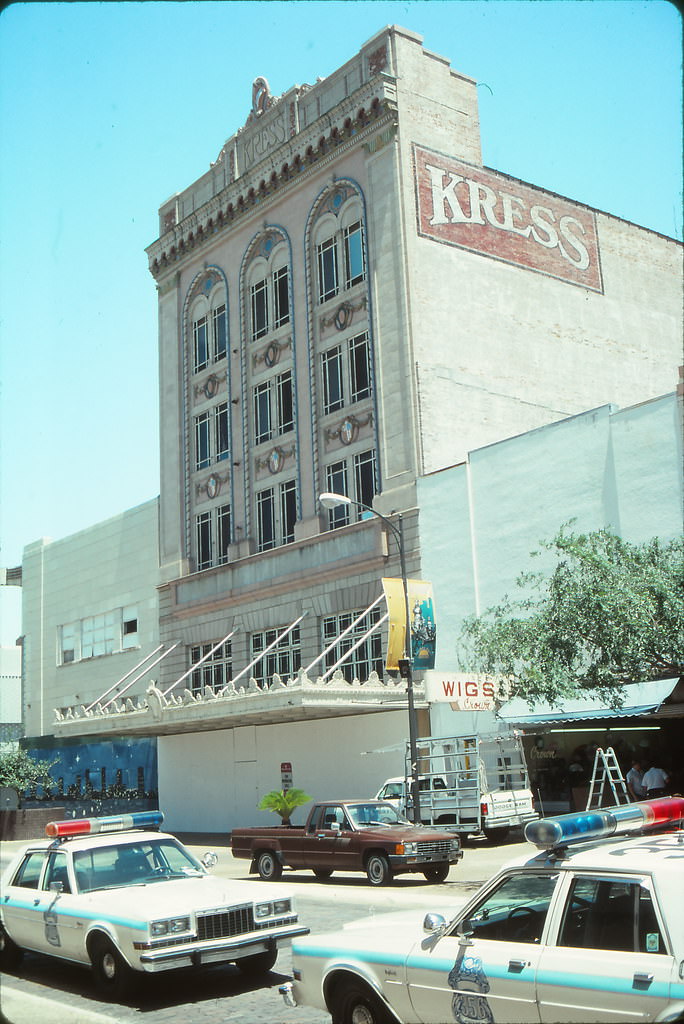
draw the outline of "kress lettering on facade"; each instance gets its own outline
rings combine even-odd
[[[575,218],[567,215],[557,218],[552,209],[539,205],[532,205],[528,211],[526,203],[521,197],[501,191],[496,192],[483,182],[468,178],[432,164],[426,164],[431,183],[433,212],[430,224],[488,224],[497,229],[510,232],[532,240],[545,248],[558,248],[562,256],[580,270],[586,270],[590,265],[589,251],[577,234],[585,235],[584,226]],[[462,202],[466,204],[468,213],[464,211]]]

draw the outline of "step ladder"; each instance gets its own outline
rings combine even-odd
[[[604,806],[604,792],[613,799],[605,805],[612,806],[629,803],[630,799],[620,767],[612,747],[608,747],[605,751],[600,747],[596,750],[586,810],[598,809]]]

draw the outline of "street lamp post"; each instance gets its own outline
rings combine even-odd
[[[324,508],[331,509],[341,506],[355,506],[370,512],[384,522],[392,532],[397,542],[404,599],[405,625],[404,633],[403,664],[407,686],[410,758],[411,762],[411,788],[413,821],[417,824],[421,824],[420,790],[418,772],[417,726],[412,673],[411,626],[407,575],[406,570],[402,513],[397,513],[398,526],[389,518],[366,504],[337,493],[327,492],[319,495],[319,501]]]

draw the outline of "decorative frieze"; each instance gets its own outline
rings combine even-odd
[[[354,415],[348,415],[344,419],[336,428],[326,428],[325,433],[325,439],[327,443],[338,439],[343,445],[347,446],[353,443],[358,437],[360,429],[373,424],[373,414],[371,410],[365,417],[358,417]]]
[[[275,339],[258,352],[254,353],[252,357],[252,364],[254,370],[263,365],[270,369],[280,362],[282,353],[288,349],[292,350],[292,338],[290,337],[281,340]]]
[[[258,457],[255,460],[255,466],[257,474],[266,469],[273,475],[277,474],[282,469],[289,458],[293,458],[296,452],[296,447],[293,443],[287,450],[279,446],[274,447],[266,458]]]

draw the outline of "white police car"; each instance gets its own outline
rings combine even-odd
[[[524,836],[544,851],[506,865],[448,922],[438,914],[427,914],[422,929],[406,915],[386,915],[349,924],[342,930],[293,943],[294,983],[280,988],[288,1005],[306,1004],[331,1011],[334,1024],[457,1024],[595,1022],[684,1021],[684,798],[661,799],[528,822]]]
[[[201,864],[176,838],[155,830],[163,821],[161,812],[142,812],[117,817],[77,819],[47,825],[48,838],[27,844],[4,873],[0,890],[0,966],[4,971],[18,966],[25,949],[91,966],[101,987],[114,998],[121,998],[145,972],[159,972],[187,966],[233,962],[246,974],[268,972],[275,962],[278,948],[309,929],[298,926],[292,896],[286,891],[269,891],[267,901],[259,883],[226,881],[209,875],[206,869],[216,863],[216,854],[207,854]]]

